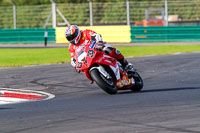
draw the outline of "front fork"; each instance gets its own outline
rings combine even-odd
[[[109,73],[105,70],[103,66],[94,66],[96,67],[92,67],[90,70],[90,71],[94,69],[98,69],[98,70],[102,75],[108,79],[111,79],[112,78]]]

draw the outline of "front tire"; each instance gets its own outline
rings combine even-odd
[[[98,69],[92,69],[90,72],[90,74],[92,78],[99,87],[106,92],[107,92],[107,93],[112,95],[117,93],[117,89],[115,85],[115,83],[113,79],[114,78],[108,79],[101,74]]]

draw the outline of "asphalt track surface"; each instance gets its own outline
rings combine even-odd
[[[0,87],[5,88],[12,88],[38,90],[51,93],[57,96],[53,99],[44,101],[5,105],[0,105],[0,133],[196,133],[200,132],[200,53],[187,53],[183,54],[154,56],[131,58],[127,59],[133,63],[143,78],[145,84],[143,90],[139,93],[133,93],[130,91],[124,91],[120,92],[116,95],[108,95],[98,88],[95,84],[91,84],[83,75],[75,72],[69,64],[61,64],[11,68],[0,69]]]

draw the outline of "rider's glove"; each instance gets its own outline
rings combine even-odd
[[[103,42],[102,36],[100,34],[96,33],[94,33],[91,37],[92,40],[98,42],[102,41]]]
[[[71,58],[71,64],[75,69],[76,63],[76,59],[75,58]]]
[[[105,47],[103,43],[103,41],[100,41],[96,44],[95,49],[99,51],[103,51],[104,46]]]
[[[76,67],[76,59],[75,58],[71,58],[71,64],[75,69],[76,72],[80,73],[80,70],[77,70]]]

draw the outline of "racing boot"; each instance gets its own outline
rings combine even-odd
[[[134,69],[132,64],[131,63],[127,63],[129,64],[125,67],[125,69],[128,75],[128,78],[132,78],[134,75],[136,71],[136,69]]]
[[[128,78],[129,78],[133,77],[134,73],[135,75],[136,69],[134,69],[132,64],[131,63],[127,63],[129,62],[123,57],[122,59],[118,60],[122,65],[122,66],[127,73],[128,74]]]

